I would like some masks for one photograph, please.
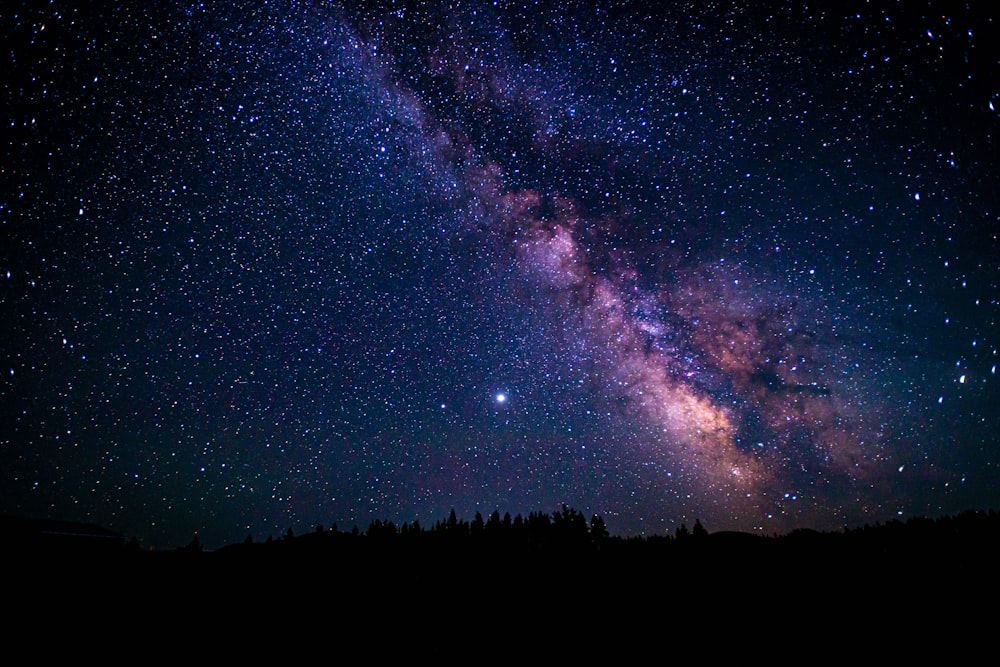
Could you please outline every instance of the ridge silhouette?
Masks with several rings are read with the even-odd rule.
[[[472,520],[460,519],[455,511],[427,528],[416,521],[397,524],[387,520],[373,520],[364,532],[355,525],[349,532],[321,526],[297,536],[290,527],[280,539],[247,540],[207,550],[196,534],[188,544],[165,550],[143,549],[136,538],[127,539],[122,535],[93,524],[13,516],[0,516],[0,543],[5,553],[41,559],[50,558],[116,561],[125,558],[135,563],[172,561],[250,563],[257,559],[298,559],[304,562],[328,559],[355,560],[370,567],[404,558],[413,563],[423,561],[436,567],[443,563],[488,562],[501,566],[559,561],[609,565],[624,559],[640,567],[645,562],[667,563],[691,558],[704,565],[714,560],[745,559],[749,562],[780,560],[838,562],[838,568],[857,562],[875,568],[878,564],[972,562],[1000,555],[1000,512],[976,510],[935,518],[916,517],[827,532],[805,529],[767,536],[734,531],[709,532],[698,520],[690,530],[683,524],[672,533],[644,536],[611,536],[602,517],[596,514],[588,520],[584,514],[564,504],[558,511],[511,515],[494,510],[485,520],[478,511]]]

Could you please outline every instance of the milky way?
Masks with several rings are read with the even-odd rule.
[[[432,523],[449,513],[553,511],[562,504],[603,517],[614,534],[665,534],[683,523],[772,534],[802,527],[823,529],[998,505],[998,268],[997,133],[1000,128],[1000,36],[991,10],[879,2],[814,9],[795,3],[678,3],[654,10],[637,3],[351,3],[249,2],[81,9],[57,2],[0,8],[4,48],[0,279],[4,321],[0,498],[4,512],[94,521],[158,546],[181,546],[196,533],[210,546],[333,525],[365,528],[372,519]]]

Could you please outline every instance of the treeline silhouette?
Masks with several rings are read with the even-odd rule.
[[[422,556],[438,558],[476,556],[481,558],[492,557],[572,556],[585,557],[599,553],[613,540],[601,516],[595,514],[588,520],[582,513],[565,505],[554,513],[532,512],[525,517],[519,514],[512,518],[508,512],[502,515],[496,509],[486,520],[478,511],[471,521],[459,518],[453,509],[446,518],[426,527],[417,522],[405,522],[398,526],[391,521],[373,520],[363,532],[356,525],[348,532],[341,532],[336,525],[326,530],[321,524],[309,533],[296,536],[290,528],[281,539],[269,538],[263,542],[256,542],[250,537],[240,544],[226,546],[213,552],[221,557],[234,558],[268,554],[327,555],[332,553],[361,555],[365,557],[404,555],[411,559]],[[183,549],[198,552],[201,547],[196,538]]]
[[[632,559],[693,556],[704,558],[807,556],[866,559],[975,557],[1000,555],[1000,512],[975,510],[936,518],[915,517],[826,532],[806,529],[768,536],[734,531],[709,532],[697,519],[690,529],[684,523],[669,534],[638,536],[612,536],[600,515],[587,516],[565,505],[553,513],[532,512],[525,516],[495,511],[485,519],[478,511],[472,520],[460,519],[453,508],[448,517],[426,527],[416,520],[398,525],[391,521],[373,520],[364,531],[355,525],[348,531],[321,526],[297,536],[290,527],[281,537],[258,541],[249,536],[242,542],[208,550],[196,535],[188,544],[170,549],[145,549],[135,537],[130,539],[96,525],[8,516],[0,517],[0,531],[6,553],[109,557],[155,554],[163,560],[170,555],[232,561],[262,557],[373,557],[486,558],[541,558],[609,560],[625,557]]]
[[[980,566],[995,572],[1000,552],[1000,512],[974,511],[934,519],[914,518],[827,532],[805,529],[767,536],[731,531],[710,532],[697,520],[690,529],[684,524],[668,535],[611,536],[601,515],[587,517],[566,505],[554,513],[533,512],[525,516],[493,513],[485,519],[478,512],[471,521],[460,519],[455,513],[426,527],[417,522],[397,524],[376,519],[363,531],[354,526],[349,532],[317,525],[314,530],[297,536],[289,529],[283,537],[232,545],[211,552],[201,551],[196,539],[181,551],[203,553],[206,557],[230,564],[281,562],[301,565],[339,563],[353,569],[385,573],[400,568],[441,576],[476,576],[476,571],[506,572],[511,578],[545,576],[558,571],[567,577],[650,581],[650,576],[676,580],[681,588],[721,573],[741,571],[763,578],[807,581],[823,576],[827,582],[896,576],[904,572],[920,572],[924,579],[963,567],[967,573]]]
[[[139,542],[88,524],[6,519],[0,524],[11,586],[27,604],[45,604],[44,600],[119,600],[139,618],[174,618],[168,610],[225,609],[234,614],[290,614],[297,619],[320,603],[339,610],[342,626],[365,632],[374,618],[383,627],[437,629],[444,618],[471,633],[478,618],[543,624],[562,614],[584,612],[607,623],[630,625],[640,610],[652,609],[675,620],[717,617],[719,601],[726,600],[733,618],[799,615],[804,608],[822,616],[849,604],[856,615],[891,608],[900,613],[954,603],[954,596],[1000,593],[1000,512],[972,511],[934,519],[912,518],[829,532],[801,530],[767,536],[727,531],[710,532],[700,521],[660,535],[611,536],[603,519],[565,506],[552,513],[475,515],[471,520],[460,519],[454,512],[430,525],[374,520],[364,529],[317,526],[298,535],[290,528],[282,535],[206,549],[196,536],[186,545],[165,549],[143,548]]]

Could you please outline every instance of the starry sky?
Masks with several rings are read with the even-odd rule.
[[[0,212],[0,511],[95,522],[157,547],[183,546],[197,533],[207,547],[336,525],[343,530],[378,519],[429,525],[449,514],[554,512],[561,504],[604,518],[613,535],[659,535],[699,519],[708,529],[779,533],[804,526],[821,530],[1000,506],[998,134],[1000,130],[1000,18],[990,2],[380,2],[74,3],[3,2]]]

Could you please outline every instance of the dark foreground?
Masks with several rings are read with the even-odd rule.
[[[110,539],[72,545],[39,539],[6,545],[7,636],[30,632],[88,642],[125,637],[168,651],[193,641],[229,655],[273,656],[307,646],[363,647],[366,655],[395,659],[404,654],[470,659],[566,659],[628,656],[641,650],[667,651],[675,642],[705,641],[700,650],[734,655],[808,641],[812,651],[842,651],[860,638],[890,655],[963,637],[950,648],[952,659],[994,634],[1000,566],[1000,514],[975,512],[945,519],[908,521],[834,533],[803,531],[772,537],[698,531],[693,535],[629,539],[579,532],[529,541],[524,534],[467,530],[351,533],[324,531],[207,551],[194,544],[176,550],[150,551]]]

